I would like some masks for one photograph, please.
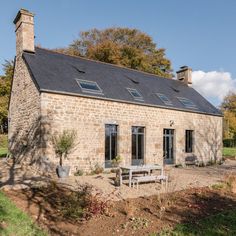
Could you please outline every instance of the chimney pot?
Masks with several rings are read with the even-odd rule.
[[[15,24],[16,28],[15,30],[16,34],[16,54],[17,56],[21,55],[23,51],[33,52],[34,53],[35,52],[34,39],[34,14],[25,9],[20,9],[15,18],[13,22]]]
[[[177,80],[178,80],[187,85],[190,86],[192,85],[192,69],[190,67],[186,66],[182,66],[179,68],[181,69],[176,72],[177,74]]]

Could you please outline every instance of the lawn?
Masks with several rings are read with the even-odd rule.
[[[28,215],[24,213],[19,209],[1,192],[0,193],[0,235],[5,236],[12,236],[10,235],[19,236],[46,236],[47,234],[39,228],[39,227],[35,225]]]
[[[8,144],[7,139],[7,135],[0,135],[0,157],[5,157],[7,154],[8,150],[7,146]]]
[[[235,210],[233,211],[226,211],[216,215],[205,218],[193,224],[181,224],[177,225],[173,231],[165,231],[158,235],[165,236],[163,235],[170,236],[182,236],[187,235],[191,236],[204,235],[210,236],[223,235],[236,235],[236,212]]]
[[[223,150],[223,156],[236,156],[236,148],[234,148],[224,147]]]

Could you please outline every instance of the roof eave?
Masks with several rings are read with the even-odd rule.
[[[219,114],[203,112],[199,111],[178,108],[174,107],[170,107],[158,105],[145,103],[138,102],[134,101],[135,102],[125,100],[115,99],[102,97],[86,95],[84,93],[84,95],[76,93],[60,91],[45,89],[40,89],[40,92],[56,94],[63,95],[73,96],[78,97],[82,97],[86,98],[102,100],[116,102],[124,103],[129,104],[145,106],[171,110],[180,111],[184,112],[201,114],[206,115],[214,116],[223,117],[223,115],[218,113]]]

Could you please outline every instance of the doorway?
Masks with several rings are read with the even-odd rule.
[[[143,165],[144,163],[144,127],[141,127],[135,126],[133,127],[132,128],[132,163],[130,164],[135,165]]]
[[[164,129],[163,132],[163,153],[164,163],[167,164],[174,164],[174,129]]]

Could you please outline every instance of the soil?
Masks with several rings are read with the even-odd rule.
[[[70,190],[60,189],[56,189],[56,193],[49,191],[43,191],[39,189],[10,190],[4,191],[15,203],[21,209],[31,215],[37,224],[48,230],[50,235],[70,236],[75,235],[90,236],[94,235],[98,236],[123,235],[147,235],[159,232],[164,229],[173,227],[178,223],[191,223],[195,222],[201,218],[218,213],[225,210],[236,209],[236,195],[222,189],[218,190],[206,187],[201,188],[194,188],[173,193],[166,195],[159,195],[149,196],[110,202],[108,210],[106,214],[98,215],[88,220],[80,220],[76,221],[63,217],[58,210],[58,204],[56,196],[66,198],[66,193]]]

